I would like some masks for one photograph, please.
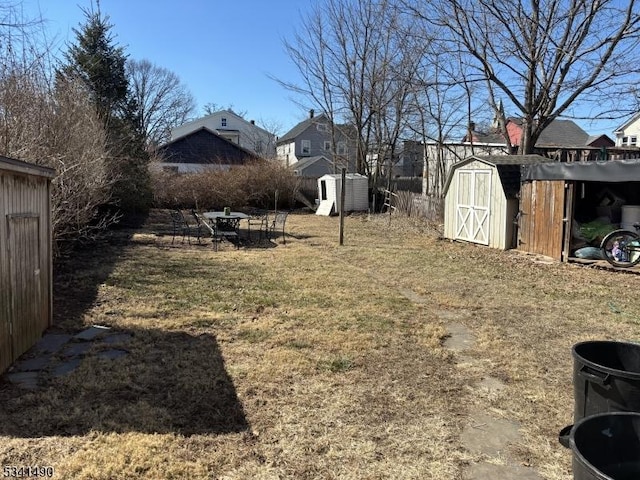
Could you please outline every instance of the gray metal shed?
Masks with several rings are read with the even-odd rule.
[[[0,156],[0,373],[35,343],[52,321],[52,230],[51,207],[51,181],[55,173],[52,169]]]

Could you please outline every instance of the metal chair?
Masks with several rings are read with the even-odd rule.
[[[274,238],[276,232],[282,232],[283,242],[286,246],[286,238],[285,227],[287,218],[289,213],[290,212],[286,211],[282,212],[275,212],[275,213],[268,227],[268,238]]]
[[[206,229],[206,221],[205,223],[193,208],[191,211],[191,215],[192,215],[196,223],[193,229],[196,233],[198,242],[200,245],[201,241],[201,238],[203,235]]]
[[[265,239],[268,235],[269,226],[268,219],[268,212],[256,210],[256,211],[251,212],[249,219],[247,220],[248,224],[248,241],[251,242],[251,234],[252,228],[255,232],[257,229],[259,237],[258,240],[261,241],[264,235]]]
[[[173,230],[172,244],[174,244],[176,235],[181,232],[182,238],[182,244],[186,236],[190,244],[190,227],[181,211],[177,209],[171,211],[171,215]]]

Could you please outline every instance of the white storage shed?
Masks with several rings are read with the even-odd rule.
[[[444,221],[444,238],[467,241],[505,250],[516,247],[516,238],[517,234],[516,223],[519,210],[519,197],[522,166],[550,162],[547,158],[537,155],[502,155],[498,156],[472,156],[452,166],[444,189],[445,202]]]
[[[327,216],[339,212],[340,206],[342,181],[341,174],[328,174],[318,178],[319,206],[315,214]],[[344,212],[357,211],[365,211],[369,209],[368,194],[368,178],[360,174],[347,173],[345,179],[345,201]]]

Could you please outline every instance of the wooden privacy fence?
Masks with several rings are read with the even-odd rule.
[[[0,372],[2,372],[35,343],[52,321],[52,266],[50,189],[54,170],[0,156]]]

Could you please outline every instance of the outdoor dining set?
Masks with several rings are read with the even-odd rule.
[[[227,206],[223,211],[208,211],[200,213],[192,209],[187,215],[180,209],[171,210],[173,232],[172,245],[177,236],[182,236],[182,243],[186,239],[190,244],[193,237],[201,244],[202,238],[208,237],[212,240],[215,251],[221,242],[226,241],[238,247],[242,246],[259,245],[269,242],[282,234],[283,241],[286,245],[285,226],[289,211],[274,211],[258,210],[247,213],[238,211],[232,211]]]

